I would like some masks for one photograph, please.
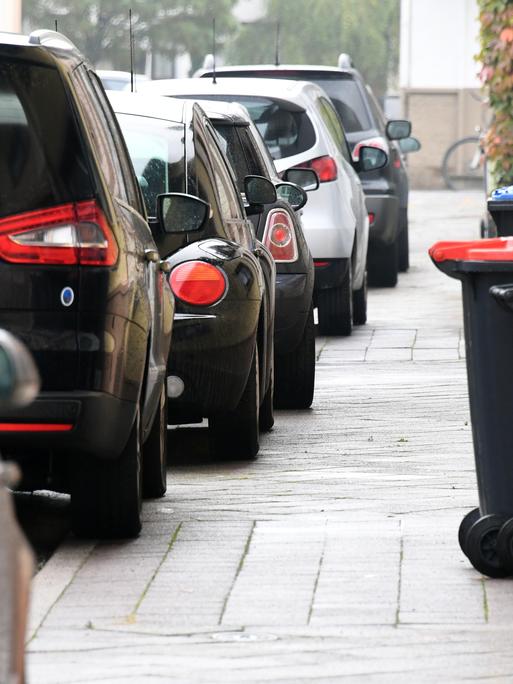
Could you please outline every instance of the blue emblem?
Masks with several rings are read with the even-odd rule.
[[[73,289],[70,287],[65,287],[62,291],[60,296],[61,302],[63,306],[67,307],[71,306],[74,300],[75,295]]]

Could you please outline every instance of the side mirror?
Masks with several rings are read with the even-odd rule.
[[[185,233],[199,231],[203,226],[207,218],[211,217],[211,209],[209,204],[197,197],[191,195],[180,193],[168,193],[157,196],[157,214],[159,223],[163,231],[168,234],[172,234]]]
[[[386,126],[386,134],[389,140],[400,140],[411,136],[411,132],[412,126],[410,121],[404,120],[390,120]]]
[[[7,410],[28,405],[33,401],[39,392],[40,384],[40,377],[32,357],[25,345],[6,330],[0,330],[0,410]]]
[[[315,170],[307,168],[292,168],[286,170],[283,174],[283,180],[290,183],[293,183],[299,186],[307,192],[317,190],[320,184],[319,177]]]
[[[359,158],[354,164],[355,171],[362,172],[377,170],[385,166],[388,161],[388,155],[380,148],[368,146],[363,146],[359,148]]]
[[[421,149],[421,145],[420,141],[416,138],[411,136],[400,140],[398,142],[400,149],[403,154],[406,154],[419,151]]]
[[[249,175],[244,178],[244,189],[246,200],[249,205],[262,205],[275,203],[277,199],[277,193],[274,185],[269,179],[262,176],[254,175]]]
[[[297,211],[304,207],[308,199],[306,192],[301,186],[288,182],[283,182],[276,185],[276,190],[278,198],[289,203],[292,208]]]

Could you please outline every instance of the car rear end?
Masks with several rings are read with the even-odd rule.
[[[0,41],[0,324],[24,341],[33,354],[41,376],[41,394],[30,407],[0,416],[0,445],[18,453],[35,446],[66,450],[73,448],[110,457],[117,455],[133,419],[140,381],[126,354],[120,353],[124,344],[145,344],[146,333],[126,317],[116,315],[113,292],[120,251],[119,234],[114,227],[116,220],[100,189],[77,122],[65,76],[51,51],[35,45],[9,43]],[[127,302],[131,297],[127,287],[122,299]],[[104,417],[109,415],[109,430]]]

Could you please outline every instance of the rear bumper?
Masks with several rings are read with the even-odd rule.
[[[368,213],[374,214],[374,221],[369,227],[369,252],[381,245],[389,245],[393,243],[397,237],[399,221],[399,201],[397,197],[392,195],[366,195],[365,199]]]
[[[116,458],[124,448],[134,421],[137,403],[123,400],[101,392],[46,392],[40,394],[34,403],[26,408],[4,413],[0,416],[0,448],[16,458],[16,452],[21,452],[25,449],[50,449],[66,453],[71,459],[78,454],[87,454],[100,458]]]
[[[278,273],[276,277],[276,304],[275,323],[274,344],[275,354],[279,355],[293,351],[298,345],[302,337],[310,306],[312,295],[310,280],[307,274],[282,274]]]
[[[258,326],[260,303],[256,301],[237,305],[232,302],[223,312],[207,314],[175,314],[172,345],[167,374],[180,377],[184,383],[185,389],[179,398],[168,398],[168,411],[170,423],[192,422],[215,413],[233,410],[239,402],[245,387],[251,363]],[[245,310],[249,305],[251,310]]]

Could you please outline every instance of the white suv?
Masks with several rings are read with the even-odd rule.
[[[286,179],[300,182],[299,168],[311,168],[318,172],[321,187],[310,196],[302,217],[304,231],[316,268],[315,295],[321,333],[349,335],[353,325],[366,323],[366,263],[369,227],[368,216],[360,180],[355,170],[376,169],[385,164],[387,159],[383,151],[365,147],[358,163],[352,160],[341,123],[328,97],[321,88],[312,83],[269,79],[227,78],[213,82],[206,79],[177,79],[153,81],[141,85],[140,90],[162,95],[239,102],[245,106],[261,134],[274,160],[278,172]]]

